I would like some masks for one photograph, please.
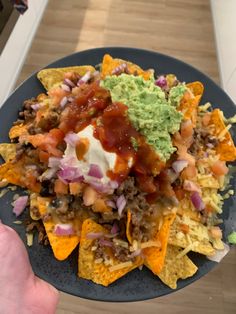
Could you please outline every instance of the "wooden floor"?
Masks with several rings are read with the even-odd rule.
[[[49,3],[19,78],[18,84],[33,72],[39,69],[54,60],[76,51],[103,46],[128,46],[149,49],[168,54],[183,60],[195,66],[210,76],[217,82],[219,81],[213,30],[209,2],[204,0],[88,0],[51,0]],[[67,295],[62,292],[57,314],[70,314],[74,313],[87,314],[104,314],[108,313],[117,314],[129,313],[144,314],[168,313],[231,314],[236,314],[236,250],[235,247],[217,268],[202,279],[188,287],[171,295],[148,301],[128,304],[120,303],[108,303],[89,301]]]

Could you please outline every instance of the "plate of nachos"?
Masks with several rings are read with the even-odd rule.
[[[137,301],[165,295],[188,285],[209,272],[227,253],[230,248],[226,237],[235,230],[235,224],[233,163],[236,158],[232,127],[236,110],[232,101],[216,84],[199,71],[178,60],[155,52],[129,48],[99,48],[73,54],[60,60],[37,72],[22,84],[6,101],[0,111],[1,132],[0,137],[0,153],[2,160],[0,167],[1,204],[0,219],[18,232],[26,246],[34,272],[60,290],[84,298],[107,301]]]

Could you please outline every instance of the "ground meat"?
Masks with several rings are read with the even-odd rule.
[[[123,194],[126,198],[127,202],[126,208],[130,208],[132,215],[132,231],[131,231],[133,239],[143,242],[149,240],[153,236],[152,232],[152,228],[150,228],[150,218],[153,213],[153,208],[147,201],[144,193],[140,191],[136,184],[135,177],[128,177],[120,186],[117,190],[115,194],[119,195]]]
[[[124,262],[131,260],[130,256],[130,252],[128,248],[126,248],[116,245],[115,244],[112,248],[113,253],[114,255],[119,261]]]
[[[40,195],[44,197],[46,197],[54,195],[54,184],[53,180],[45,180],[41,182],[41,186]]]
[[[49,241],[44,227],[42,221],[33,221],[31,220],[26,223],[27,224],[26,228],[26,232],[33,232],[37,231],[38,233],[38,242],[39,244],[48,245],[49,243]]]
[[[42,132],[47,132],[52,129],[57,127],[58,126],[60,121],[60,117],[59,113],[53,110],[50,111],[46,114],[48,115],[43,116],[40,120],[37,125],[37,129],[38,128],[42,130]]]
[[[30,209],[32,213],[35,217],[40,218],[41,215],[40,214],[38,207],[31,207],[31,209]]]
[[[37,103],[37,100],[35,98],[31,98],[31,99],[24,101],[23,106],[23,110],[19,112],[19,116],[20,120],[26,121],[27,122],[34,119],[36,115],[36,114],[35,110],[32,109],[32,105]]]

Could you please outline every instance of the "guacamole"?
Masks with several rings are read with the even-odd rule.
[[[175,150],[172,144],[170,134],[172,134],[179,130],[182,117],[182,113],[178,112],[173,104],[166,99],[165,94],[160,88],[154,84],[154,79],[144,80],[142,77],[124,74],[117,76],[108,76],[101,83],[102,86],[110,91],[112,97],[112,101],[117,102],[121,102],[128,106],[128,115],[130,120],[136,129],[143,135],[144,135],[148,144],[152,145],[160,157],[163,161],[167,160]],[[182,86],[181,88],[180,95],[182,92]]]

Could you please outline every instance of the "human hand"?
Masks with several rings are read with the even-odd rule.
[[[21,240],[15,231],[9,227],[4,225],[0,222],[0,314],[51,314],[55,312],[59,297],[58,291],[53,286],[38,278],[33,273],[25,247]]]

